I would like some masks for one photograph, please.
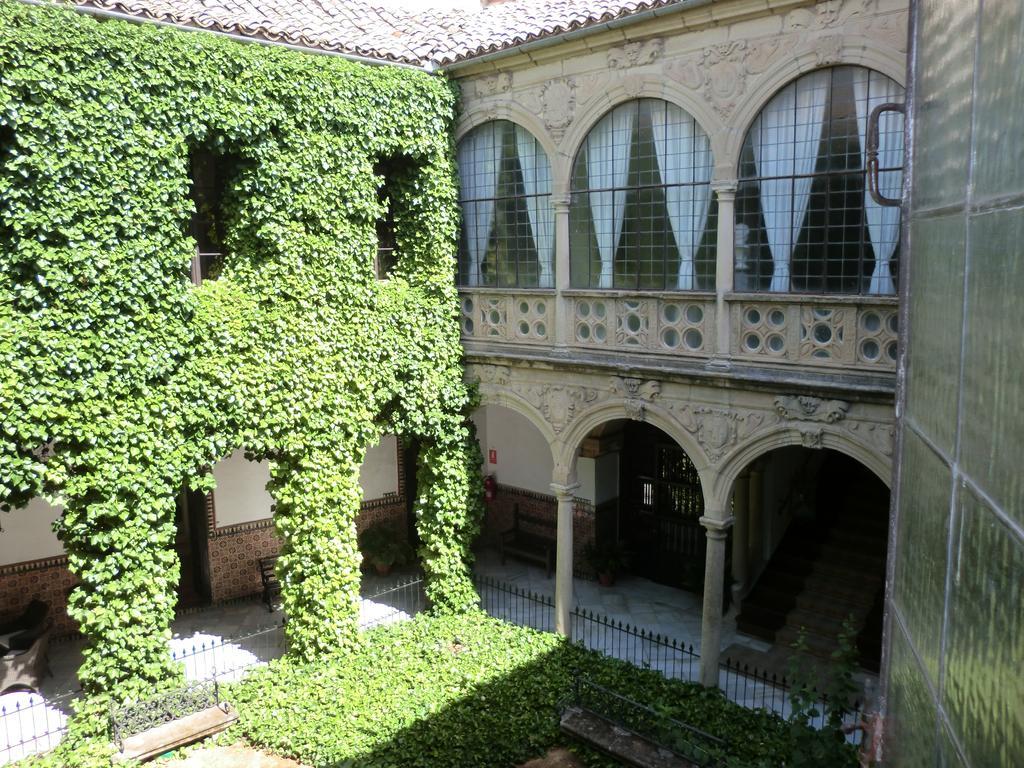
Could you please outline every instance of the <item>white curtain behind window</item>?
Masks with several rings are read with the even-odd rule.
[[[654,145],[663,184],[667,185],[665,192],[669,221],[677,247],[679,258],[676,288],[687,290],[694,288],[693,258],[706,226],[710,193],[710,163],[705,162],[708,139],[691,118],[677,106],[658,104],[652,105],[651,120]]]
[[[891,260],[899,240],[900,208],[895,206],[881,206],[873,200],[865,183],[864,202],[868,230],[875,257],[874,271],[867,291],[872,294],[895,294],[895,286],[891,273]],[[902,87],[888,77],[876,72],[859,68],[853,71],[853,84],[863,165],[866,169],[866,132],[868,116],[876,106],[890,102],[903,102],[904,94]],[[894,115],[882,119],[880,127],[879,168],[901,168],[903,161],[903,140],[902,123]],[[898,172],[879,173],[879,190],[884,197],[901,198],[902,174]]]
[[[773,262],[773,273],[770,288],[772,292],[787,292],[790,288],[790,259],[802,228],[813,180],[809,177],[816,165],[828,97],[829,71],[811,73],[782,90],[762,111],[750,129],[756,170],[759,177],[760,201]]]
[[[527,197],[526,203],[539,265],[539,287],[553,287],[552,270],[553,248],[553,217],[549,198],[544,195],[550,194],[550,167],[548,158],[531,133],[518,125],[514,126],[518,158],[523,179],[524,193]]]
[[[598,283],[598,288],[611,288],[613,284],[614,258],[622,228],[625,211],[626,190],[609,188],[623,188],[627,183],[636,105],[631,104],[616,109],[597,124],[588,135],[586,163],[587,167],[588,189],[605,191],[591,191],[589,195],[590,207],[601,263],[601,270]]]
[[[476,286],[481,284],[481,262],[486,251],[494,224],[495,203],[494,199],[497,189],[499,165],[497,125],[487,124],[469,134],[460,144],[458,150],[458,161],[462,198],[470,202],[463,203],[463,212],[469,261],[468,268],[468,285]]]

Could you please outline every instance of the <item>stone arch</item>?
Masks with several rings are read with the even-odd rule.
[[[505,388],[491,390],[480,390],[481,398],[480,407],[491,405],[504,407],[522,416],[538,429],[552,448],[552,460],[558,460],[553,447],[559,441],[551,426],[538,409],[517,393]]]
[[[619,105],[637,99],[651,98],[664,100],[680,108],[692,116],[709,137],[711,145],[712,159],[716,164],[720,148],[718,143],[723,133],[723,124],[707,102],[694,93],[666,78],[647,76],[626,76],[598,93],[588,95],[584,103],[577,102],[576,116],[560,142],[560,150],[556,156],[552,156],[553,190],[569,191],[573,163],[583,142],[603,116]]]
[[[561,438],[555,457],[555,475],[563,471],[567,485],[575,481],[576,460],[579,449],[585,437],[595,428],[606,422],[631,418],[625,398],[616,398],[593,406],[576,418],[571,427]],[[651,402],[645,402],[644,420],[664,432],[682,448],[696,467],[707,504],[713,499],[708,492],[713,486],[714,474],[706,455],[697,441],[669,411]]]
[[[739,446],[724,459],[714,476],[714,485],[710,486],[707,493],[714,503],[709,509],[726,510],[735,480],[754,460],[776,449],[791,446],[806,446],[805,433],[795,426],[785,425],[757,435]],[[855,438],[844,430],[814,425],[815,435],[820,431],[820,441],[815,447],[830,449],[854,459],[874,473],[887,487],[891,488],[892,459],[877,449]]]
[[[822,42],[833,38],[820,38],[799,47],[794,56],[780,61],[761,75],[734,112],[720,138],[719,150],[715,152],[716,170],[715,177],[731,180],[737,178],[743,142],[750,126],[770,100],[784,87],[797,78],[814,70],[840,66],[860,66],[880,72],[905,87],[906,54],[881,45],[863,35],[842,36],[838,49],[822,52]]]

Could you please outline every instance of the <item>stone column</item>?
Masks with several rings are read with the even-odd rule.
[[[726,297],[734,289],[734,240],[736,180],[712,182],[712,186],[717,198],[718,205],[716,261],[716,314],[717,331],[714,357],[712,363],[715,367],[728,368],[730,364],[731,322]]]
[[[733,600],[737,605],[748,590],[749,570],[748,566],[749,536],[748,532],[749,516],[748,504],[749,498],[749,479],[747,473],[742,473],[735,482],[733,493],[733,509],[734,523],[732,555]]]
[[[564,291],[570,288],[569,223],[569,209],[570,199],[568,195],[553,196],[555,245],[554,268],[555,286],[558,292],[555,302],[554,343],[555,347],[564,349],[572,338],[572,301],[562,296]]]
[[[721,513],[710,517],[701,517],[700,522],[706,529],[706,559],[702,617],[701,644],[700,652],[701,664],[701,683],[708,687],[717,687],[722,618],[723,591],[725,570],[726,540],[729,527],[734,523],[732,519]]]
[[[574,493],[579,487],[578,483],[566,485],[552,482],[551,488],[557,500],[556,568],[555,579],[555,631],[567,637],[571,635],[571,613],[573,601],[573,533]]]

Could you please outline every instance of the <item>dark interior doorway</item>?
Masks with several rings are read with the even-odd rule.
[[[662,431],[646,423],[628,422],[624,429],[620,482],[621,496],[619,534],[626,549],[632,554],[631,569],[634,573],[659,583],[699,592],[702,587],[706,546],[704,531],[698,520],[704,511],[703,493],[696,468],[683,449]]]
[[[178,587],[178,608],[186,608],[209,604],[211,597],[208,546],[208,532],[207,499],[206,494],[185,488],[178,495],[176,502],[176,518],[177,530],[175,548],[179,558],[181,571]]]
[[[418,548],[420,542],[416,524],[415,507],[418,491],[417,473],[421,448],[419,440],[411,437],[403,444],[401,456],[403,463],[403,470],[404,484],[402,490],[405,502],[408,537],[409,544],[414,548]]]

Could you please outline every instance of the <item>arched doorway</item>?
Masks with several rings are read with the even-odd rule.
[[[725,655],[750,661],[758,667],[783,672],[794,643],[802,633],[809,656],[828,662],[844,634],[856,646],[861,667],[877,672],[880,658],[890,491],[874,471],[841,452],[791,446],[772,450],[751,463],[734,484],[733,509],[736,520],[732,550],[734,590],[741,603],[735,626],[740,636],[771,644],[754,655],[742,643],[727,650]]]

